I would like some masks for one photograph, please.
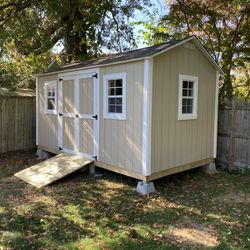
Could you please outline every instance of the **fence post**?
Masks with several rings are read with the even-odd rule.
[[[234,95],[232,99],[231,116],[231,124],[229,146],[229,159],[228,168],[229,172],[235,171],[236,170],[236,166],[234,164],[235,160],[235,156],[236,144],[235,146],[236,140],[236,131],[237,127],[236,114],[237,110],[236,109],[236,98]]]

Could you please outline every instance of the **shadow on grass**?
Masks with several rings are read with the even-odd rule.
[[[236,183],[237,177],[221,173],[212,177],[206,176],[196,169],[188,172],[161,179],[155,182],[158,193],[148,196],[142,196],[135,193],[136,180],[104,171],[104,178],[98,179],[90,178],[87,173],[74,173],[52,185],[39,190],[35,189],[10,175],[0,175],[1,192],[0,197],[0,218],[1,222],[0,229],[0,246],[18,249],[37,249],[41,248],[56,249],[100,249],[104,248],[117,249],[177,249],[181,247],[201,249],[210,247],[204,242],[199,242],[199,238],[191,238],[187,235],[177,238],[170,234],[178,222],[185,222],[179,225],[187,229],[190,223],[186,225],[186,218],[198,224],[208,227],[212,226],[216,232],[217,242],[212,248],[224,249],[232,247],[249,246],[247,242],[249,227],[238,218],[241,213],[246,213],[250,207],[246,204],[240,211],[236,211],[217,200],[217,197],[227,192],[230,187],[230,182],[235,182],[235,188],[240,187],[244,184]],[[245,183],[249,183],[249,179],[245,179]]]

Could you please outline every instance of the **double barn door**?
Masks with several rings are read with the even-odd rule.
[[[63,152],[75,155],[80,155],[88,158],[97,160],[98,154],[98,133],[99,129],[98,112],[98,87],[97,74],[81,74],[83,75],[65,76],[59,77],[58,94],[58,111],[59,127],[58,140],[59,150]]]

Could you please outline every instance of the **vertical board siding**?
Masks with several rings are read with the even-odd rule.
[[[143,115],[143,85],[144,63],[143,61],[104,67],[100,69],[101,76],[100,79],[100,161],[135,172],[141,173],[142,169],[142,131],[143,123],[142,125]],[[103,116],[103,74],[122,73],[126,71],[126,120],[118,120],[104,119]]]
[[[51,75],[47,76],[42,76],[38,78],[38,110],[38,145],[50,149],[57,150],[58,148],[58,119],[57,114],[46,114],[45,111],[45,94],[44,85],[46,81],[58,80],[57,79],[57,75]],[[58,90],[58,84],[57,86],[57,92]]]
[[[154,57],[153,76],[152,125],[152,173],[175,167],[197,161],[213,157],[214,124],[214,120],[216,77],[216,70],[199,50],[196,46],[192,49],[181,46],[160,55]],[[190,120],[178,120],[178,90],[179,74],[195,76],[199,76],[198,91],[198,119]]]
[[[0,153],[17,150],[26,150],[30,149],[35,148],[35,135],[36,137],[35,128],[35,97],[18,97],[14,96],[12,97],[0,96]]]
[[[237,168],[241,168],[250,167],[250,102],[237,100],[236,102],[235,113],[236,117],[235,122],[235,129],[236,127],[234,138],[235,136],[235,145],[233,155],[234,153],[233,165]],[[232,122],[232,106],[231,102],[227,102],[225,106],[224,106],[219,109],[218,124],[218,142],[217,159],[220,164],[227,168],[229,167],[230,153],[230,141]]]

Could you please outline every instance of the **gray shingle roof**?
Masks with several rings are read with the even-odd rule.
[[[43,73],[55,72],[65,70],[81,68],[96,66],[104,65],[126,61],[140,59],[151,56],[174,45],[175,45],[182,41],[187,39],[186,37],[185,39],[177,40],[172,40],[165,43],[144,48],[129,51],[121,53],[114,54],[110,54],[106,56],[102,56],[97,58],[95,58],[88,60],[75,62],[67,64],[60,66],[56,65],[52,65],[52,67],[48,68],[46,72]]]

